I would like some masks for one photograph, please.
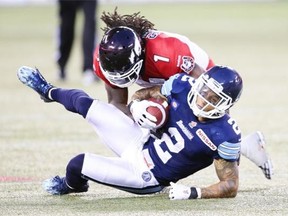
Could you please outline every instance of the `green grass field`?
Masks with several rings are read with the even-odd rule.
[[[288,209],[288,132],[287,128],[288,122],[287,112],[288,100],[288,71],[285,66],[288,59],[288,2],[273,3],[163,4],[141,4],[119,5],[117,10],[121,13],[139,12],[155,23],[155,27],[159,29],[184,34],[205,49],[214,59],[216,63],[232,66],[240,72],[244,80],[244,91],[242,97],[232,110],[232,114],[241,128],[244,136],[257,130],[263,131],[267,141],[267,148],[273,161],[275,173],[271,181],[265,179],[260,169],[242,156],[240,168],[240,188],[236,199],[220,199],[177,201],[171,202],[165,194],[150,196],[136,196],[91,182],[89,193],[58,197],[47,194],[41,187],[41,181],[57,174],[64,175],[66,165],[70,158],[82,152],[91,152],[107,155],[112,155],[101,143],[91,127],[79,116],[67,112],[58,104],[44,104],[37,95],[18,81],[16,71],[21,65],[37,66],[44,74],[49,81],[56,85],[71,88],[82,88],[94,97],[106,100],[105,91],[101,82],[92,86],[82,86],[80,73],[81,65],[80,39],[82,17],[78,20],[76,40],[69,66],[69,80],[65,83],[56,82],[56,66],[54,61],[55,47],[55,30],[57,23],[56,5],[46,6],[0,7],[0,128],[0,215],[23,215],[27,216],[54,215],[164,215],[288,215]],[[205,186],[213,183],[218,180],[212,166],[182,181],[188,185]],[[113,11],[116,5],[100,5],[99,11]],[[103,35],[99,29],[98,36]]]

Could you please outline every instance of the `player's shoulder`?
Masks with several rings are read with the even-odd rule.
[[[236,121],[227,114],[224,115],[224,116],[218,119],[214,119],[210,120],[207,123],[205,127],[209,127],[209,129],[208,130],[212,140],[218,145],[224,142],[238,143],[241,139],[241,131]]]
[[[168,38],[163,35],[163,32],[158,31],[154,30],[150,30],[145,34],[144,38],[145,44],[145,53],[158,53],[160,48],[162,47],[166,47],[168,42],[166,39]]]
[[[147,43],[151,46],[154,44],[158,44],[158,45],[162,43],[171,43],[172,40],[174,44],[175,43],[183,43],[183,38],[188,39],[185,36],[174,33],[167,32],[165,31],[153,30],[149,30],[144,36],[143,38],[146,40],[146,44]]]
[[[153,29],[149,30],[143,35],[144,40],[145,39],[148,40],[152,40],[158,37],[162,32],[157,30],[151,30]]]
[[[162,94],[167,96],[173,94],[171,93],[178,94],[184,91],[185,90],[190,90],[193,84],[194,80],[192,77],[184,73],[179,73],[172,76],[167,80],[166,80],[162,86],[161,90]]]
[[[239,127],[238,126],[236,121],[227,114],[220,118],[217,122],[215,129],[213,138],[218,145],[218,155],[223,159],[230,161],[235,161],[239,159],[241,144],[241,132]]]
[[[217,122],[217,125],[225,132],[227,140],[228,139],[239,139],[240,136],[241,138],[241,131],[237,123],[237,121],[228,114],[225,114],[224,116],[220,118]]]
[[[190,91],[192,87],[194,84],[195,80],[194,78],[190,76],[185,73],[179,73],[170,77],[168,81],[165,82],[171,86],[170,88],[171,88],[170,92],[176,94],[181,94],[181,93]]]
[[[191,88],[194,84],[195,83],[195,79],[192,77],[183,72],[181,73],[179,73],[172,76],[171,79],[173,79],[173,87],[175,87],[179,86],[187,88],[187,87]]]

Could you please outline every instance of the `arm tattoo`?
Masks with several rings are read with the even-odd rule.
[[[239,184],[239,180],[238,167],[237,162],[229,162],[222,159],[219,159],[214,161],[214,163],[217,175],[220,181],[220,182],[217,183],[201,189],[202,194],[202,198],[228,198],[235,197],[237,194]]]
[[[148,88],[144,88],[137,91],[132,95],[132,100],[139,99],[137,100],[142,100],[147,99],[153,97],[155,98],[160,97],[164,97],[160,92],[161,86],[155,86]]]

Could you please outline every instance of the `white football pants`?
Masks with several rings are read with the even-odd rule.
[[[116,155],[116,157],[106,157],[90,153],[86,153],[85,156],[82,170],[82,174],[93,180],[107,185],[132,188],[139,188],[139,189],[151,186],[157,186],[159,184],[148,167],[142,152],[142,148],[149,135],[149,131],[141,129],[136,123],[122,112],[112,105],[98,100],[94,100],[87,114],[86,119],[92,126],[97,133],[103,143],[111,149]],[[150,161],[152,159],[146,158]]]

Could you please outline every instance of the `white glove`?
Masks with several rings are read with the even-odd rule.
[[[182,200],[189,199],[189,197],[191,193],[191,188],[187,186],[179,184],[176,184],[172,182],[170,182],[171,187],[169,192],[169,196],[170,200]]]
[[[130,106],[130,111],[136,123],[141,127],[149,129],[153,129],[156,127],[156,123],[157,119],[154,116],[147,112],[147,107],[152,106],[156,106],[157,104],[151,101],[145,100],[140,101],[136,100],[134,100]]]

